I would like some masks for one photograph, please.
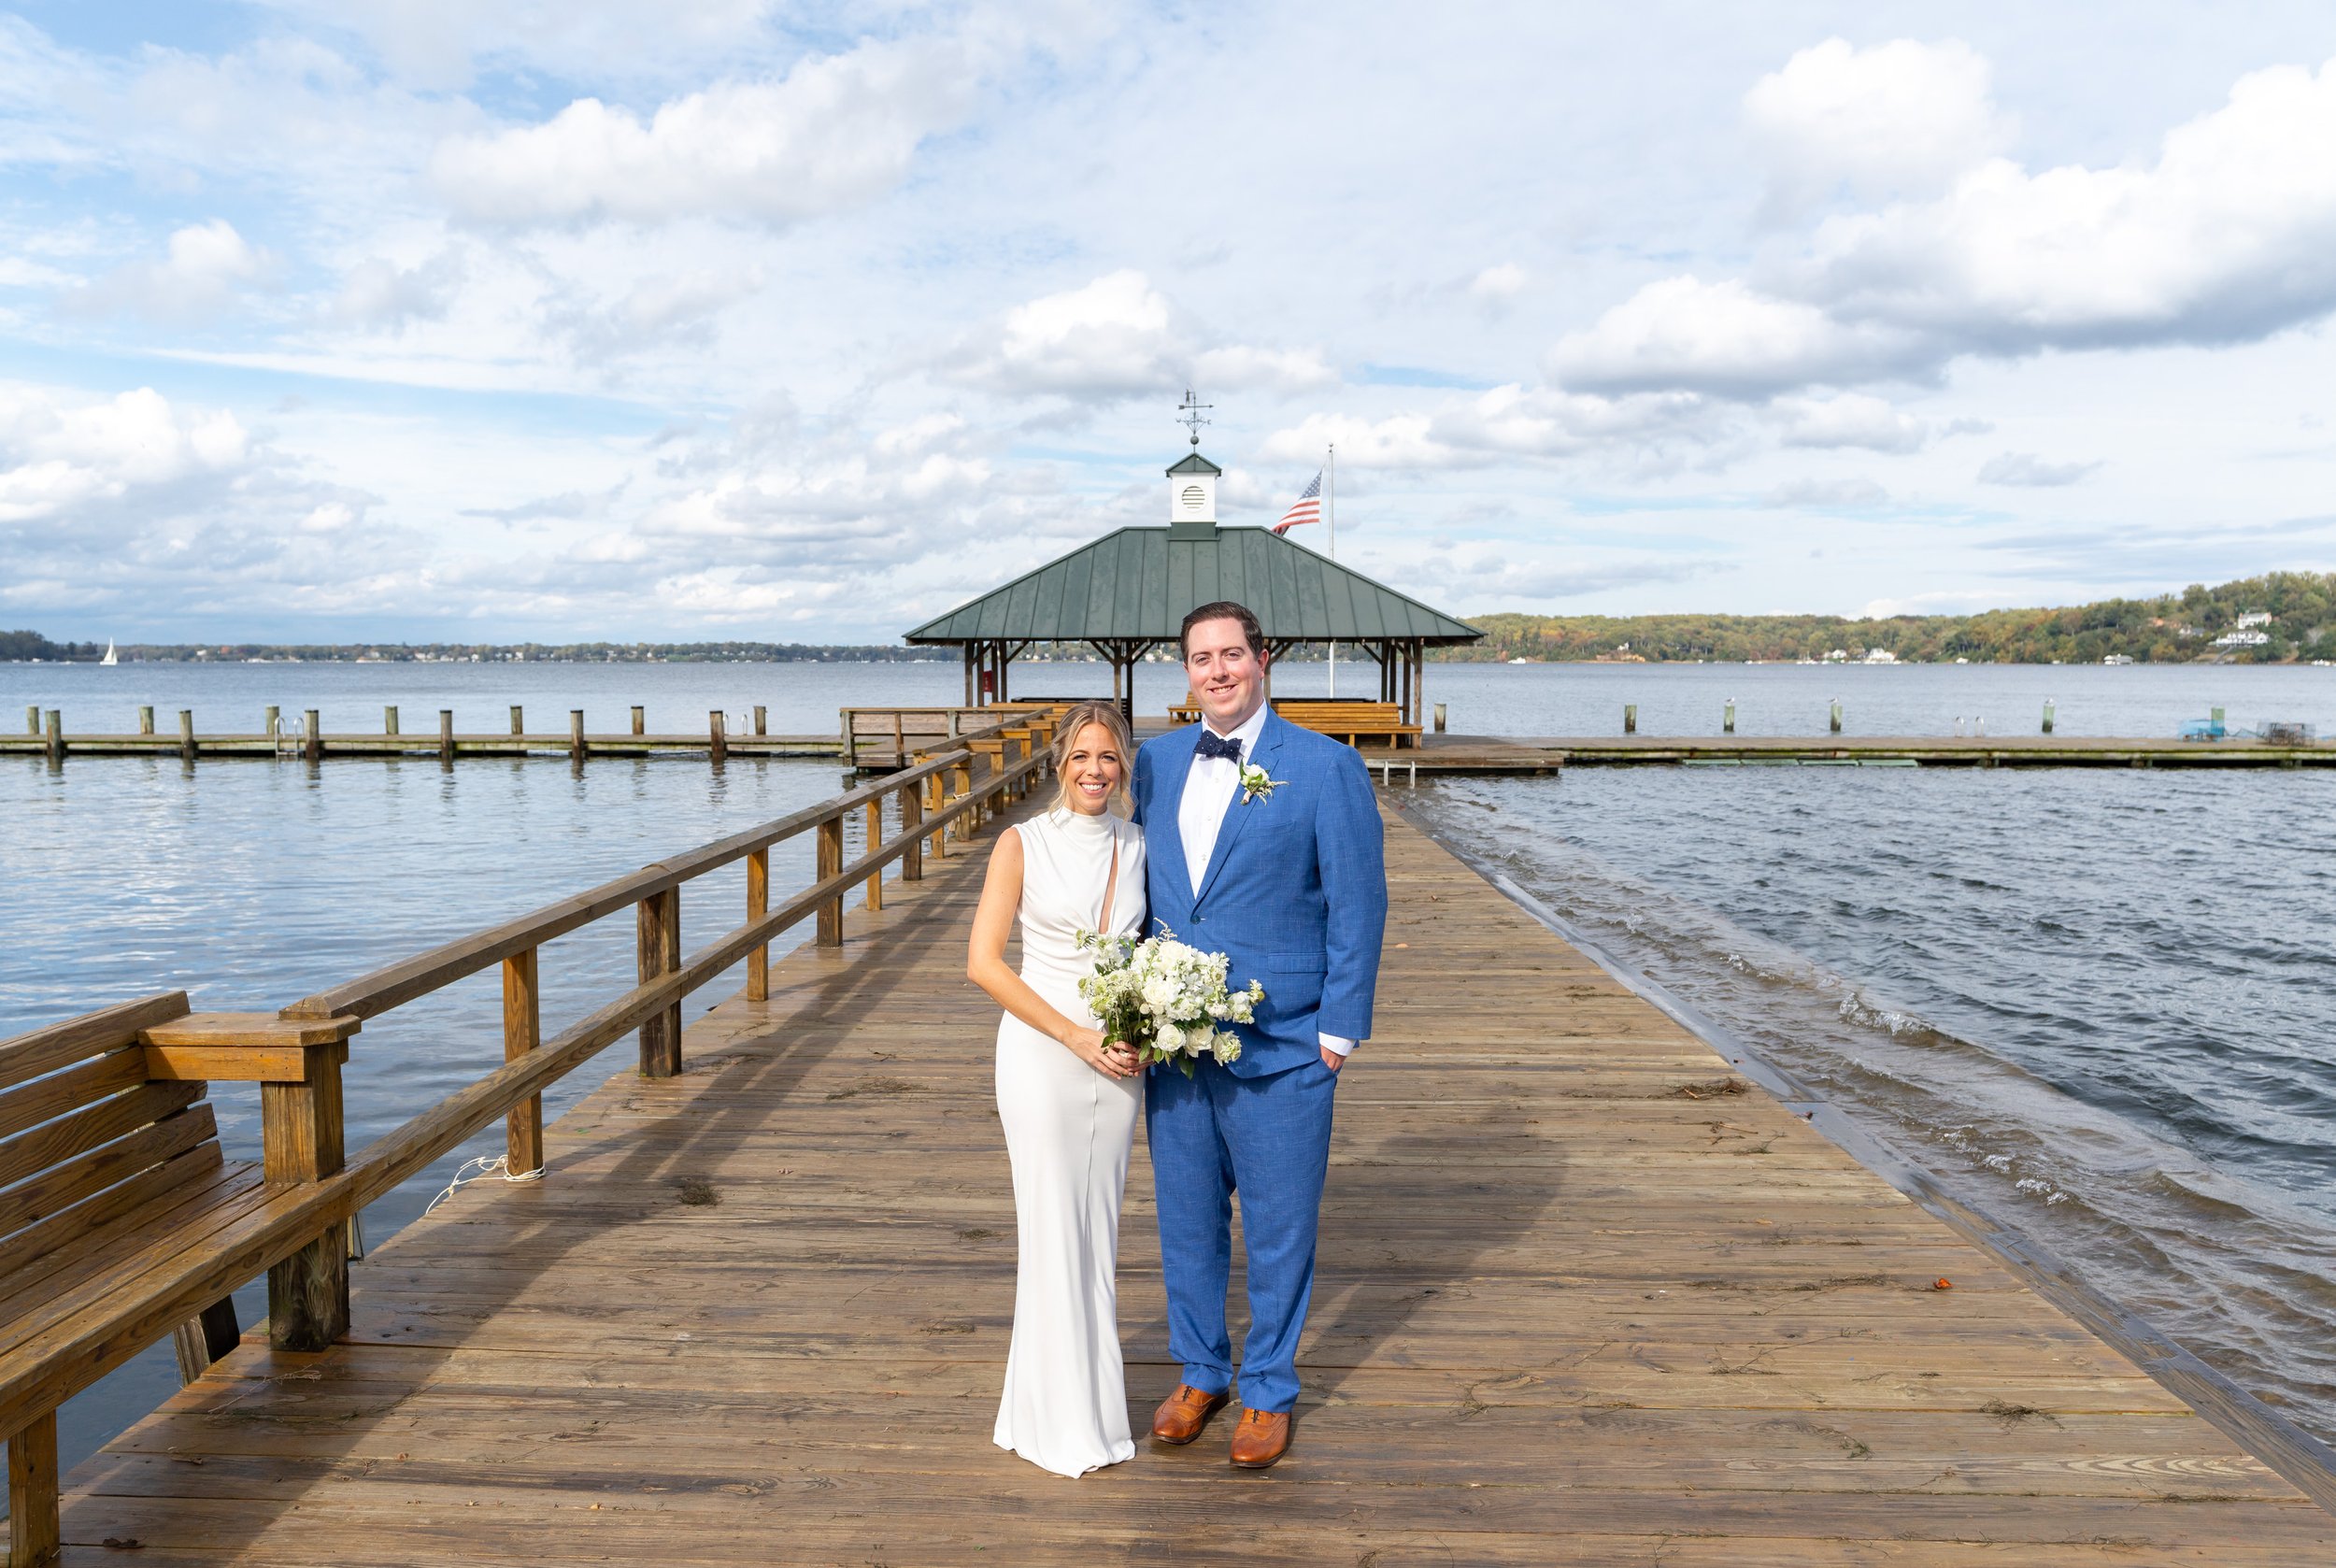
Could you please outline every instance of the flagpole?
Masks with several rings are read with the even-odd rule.
[[[1335,520],[1334,502],[1335,491],[1334,462],[1335,449],[1332,443],[1328,449],[1325,467],[1324,509],[1330,559],[1335,562]],[[1335,676],[1338,642],[1333,638],[1329,645],[1328,697],[1335,698]]]

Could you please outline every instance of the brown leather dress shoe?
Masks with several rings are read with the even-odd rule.
[[[1226,1403],[1228,1392],[1209,1393],[1180,1382],[1175,1390],[1157,1408],[1151,1428],[1151,1435],[1157,1440],[1175,1445],[1189,1444],[1201,1434],[1210,1415]]]
[[[1266,1468],[1276,1462],[1288,1451],[1291,1434],[1291,1417],[1289,1411],[1271,1412],[1248,1409],[1244,1413],[1232,1439],[1231,1461],[1234,1466],[1246,1468]]]

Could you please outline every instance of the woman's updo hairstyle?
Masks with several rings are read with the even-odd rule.
[[[1101,725],[1107,731],[1121,758],[1122,776],[1113,800],[1123,815],[1132,808],[1131,787],[1134,763],[1134,743],[1131,729],[1118,704],[1105,701],[1089,701],[1073,706],[1061,720],[1050,748],[1050,763],[1058,782],[1057,807],[1075,810],[1071,802],[1065,766],[1080,734],[1090,726]]]

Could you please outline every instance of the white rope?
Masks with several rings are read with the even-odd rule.
[[[462,1186],[491,1176],[499,1176],[506,1182],[520,1183],[540,1181],[546,1173],[542,1166],[529,1172],[512,1175],[508,1167],[508,1158],[506,1154],[491,1157],[477,1157],[463,1162],[448,1187],[434,1197],[425,1208],[425,1218],[453,1196]],[[477,1167],[476,1174],[471,1174],[474,1167]]]

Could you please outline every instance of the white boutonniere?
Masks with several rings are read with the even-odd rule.
[[[1270,799],[1273,791],[1285,781],[1272,778],[1265,769],[1253,763],[1244,763],[1238,767],[1243,804]]]

